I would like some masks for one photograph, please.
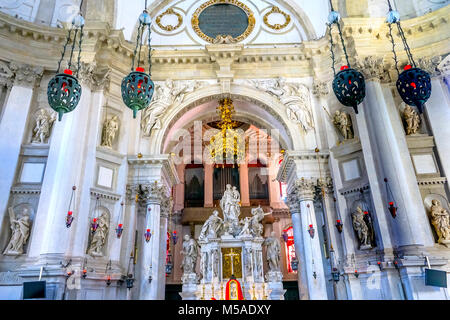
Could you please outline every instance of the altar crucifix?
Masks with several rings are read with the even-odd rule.
[[[241,254],[242,248],[222,248],[223,264],[223,279],[230,278],[233,274],[237,278],[242,278]]]

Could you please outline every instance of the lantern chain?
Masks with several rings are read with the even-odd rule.
[[[349,61],[349,59],[346,48],[344,41],[343,35],[341,29],[340,23],[338,22],[336,22],[338,29],[339,34],[341,41],[343,49],[347,63],[347,64],[349,68],[351,67]]]
[[[137,53],[138,47],[139,47],[140,37],[142,25],[141,21],[139,24],[137,35],[137,37],[136,46],[133,55],[131,71],[133,72],[134,71],[135,61]]]
[[[410,63],[414,66],[412,67],[416,67],[415,61],[414,60],[409,46],[406,40],[406,36],[405,38],[404,32],[400,24],[400,22],[397,22],[397,26],[406,52],[408,56]]]
[[[142,23],[141,33],[139,39],[139,47],[137,63],[138,67],[140,67],[141,55],[142,47],[143,37],[145,29],[145,25],[143,24]]]
[[[395,67],[398,75],[400,74],[400,72],[398,68],[398,60],[397,55],[395,49],[395,43],[392,32],[392,26],[389,22],[388,27],[389,25],[389,35],[391,40],[392,46],[393,58],[395,63]]]
[[[151,24],[147,27],[149,28],[148,33],[148,59],[149,69],[148,73],[151,77],[151,70],[152,64],[151,57],[152,53],[151,44]]]
[[[76,77],[78,78],[81,66],[81,49],[83,37],[84,34],[83,31],[84,26],[81,26],[80,30],[79,47],[78,57],[77,66],[77,70]]]
[[[65,55],[68,43],[70,42],[71,38],[72,29],[70,29],[62,52],[61,53],[61,57],[58,63],[57,73],[61,72],[60,71],[61,65]]]
[[[332,68],[334,76],[336,76],[335,63],[335,56],[333,48],[334,44],[332,34],[332,24],[328,24],[329,31],[330,37],[330,48],[332,63]]]

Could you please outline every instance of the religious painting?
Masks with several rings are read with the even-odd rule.
[[[222,261],[223,279],[231,278],[234,275],[235,278],[242,278],[242,261],[241,257],[242,252],[242,248],[221,248],[222,256]]]

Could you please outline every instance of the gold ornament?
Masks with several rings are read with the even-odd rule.
[[[208,7],[217,4],[231,4],[236,6],[240,8],[247,14],[248,20],[248,26],[244,33],[239,36],[235,38],[232,38],[232,42],[238,42],[243,40],[248,37],[253,30],[255,26],[256,21],[252,11],[246,5],[239,1],[235,0],[209,0],[196,9],[191,19],[192,28],[197,34],[200,37],[206,41],[214,44],[214,39],[203,33],[203,32],[199,27],[199,17],[202,11]]]
[[[180,13],[176,12],[173,8],[169,8],[164,12],[162,14],[158,15],[156,19],[156,23],[162,30],[169,31],[173,31],[177,29],[182,25],[183,19],[183,18]],[[167,15],[176,15],[178,20],[178,24],[175,26],[169,24],[164,26],[163,24],[162,26],[161,19]]]
[[[274,30],[280,30],[285,28],[290,23],[291,19],[290,15],[284,12],[276,6],[273,6],[270,11],[269,11],[264,15],[263,20],[264,24],[268,27]],[[283,15],[285,19],[285,23],[283,24],[271,24],[268,22],[268,18],[272,13],[277,13]]]

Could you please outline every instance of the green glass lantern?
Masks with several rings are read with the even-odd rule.
[[[417,107],[419,113],[423,113],[424,108],[426,101],[431,97],[431,77],[427,72],[417,67],[408,44],[400,22],[400,15],[397,11],[393,9],[389,0],[387,0],[389,8],[389,11],[387,17],[387,21],[389,28],[389,35],[392,45],[393,58],[398,76],[396,84],[397,89],[403,101],[408,105]],[[406,53],[408,58],[408,64],[404,67],[404,71],[400,73],[398,65],[399,64],[395,48],[395,43],[392,32],[393,32],[392,24],[396,25]]]
[[[331,0],[330,1],[331,13],[330,11],[328,18],[328,24],[330,39],[330,46],[332,62],[332,68],[334,76],[332,87],[335,94],[340,103],[348,107],[352,107],[357,114],[358,112],[358,105],[365,99],[365,80],[363,74],[352,68],[351,68],[342,33],[340,23],[340,14],[336,11],[334,11]],[[339,35],[344,53],[347,65],[343,65],[338,73],[336,73],[335,66],[335,55],[333,49],[334,46],[332,33],[333,24],[337,26]]]
[[[81,1],[79,14],[72,20],[72,26],[68,33],[68,35],[63,49],[61,58],[58,64],[57,73],[49,82],[47,92],[48,100],[50,107],[58,113],[58,120],[61,121],[64,114],[73,111],[77,106],[81,98],[82,89],[77,78],[80,68],[81,47],[83,38],[83,30],[85,23],[85,21],[81,13],[81,8],[83,1]],[[64,59],[68,46],[71,41],[70,55],[67,69],[65,69],[63,73],[60,73],[61,65]],[[76,76],[73,75],[73,71],[71,70],[73,63],[73,56],[76,44],[78,39],[78,56]],[[72,39],[72,33],[74,34]]]
[[[139,26],[138,28],[136,46],[132,62],[131,73],[124,78],[121,85],[122,98],[125,105],[133,111],[133,118],[136,118],[137,112],[148,107],[151,101],[154,91],[154,84],[151,78],[151,18],[146,9],[145,9],[139,18]],[[148,28],[148,57],[149,71],[147,75],[144,68],[140,66],[140,59],[142,48],[142,42],[143,34],[146,28]],[[135,70],[135,63],[137,59],[137,67]],[[144,7],[147,8],[147,0]]]

